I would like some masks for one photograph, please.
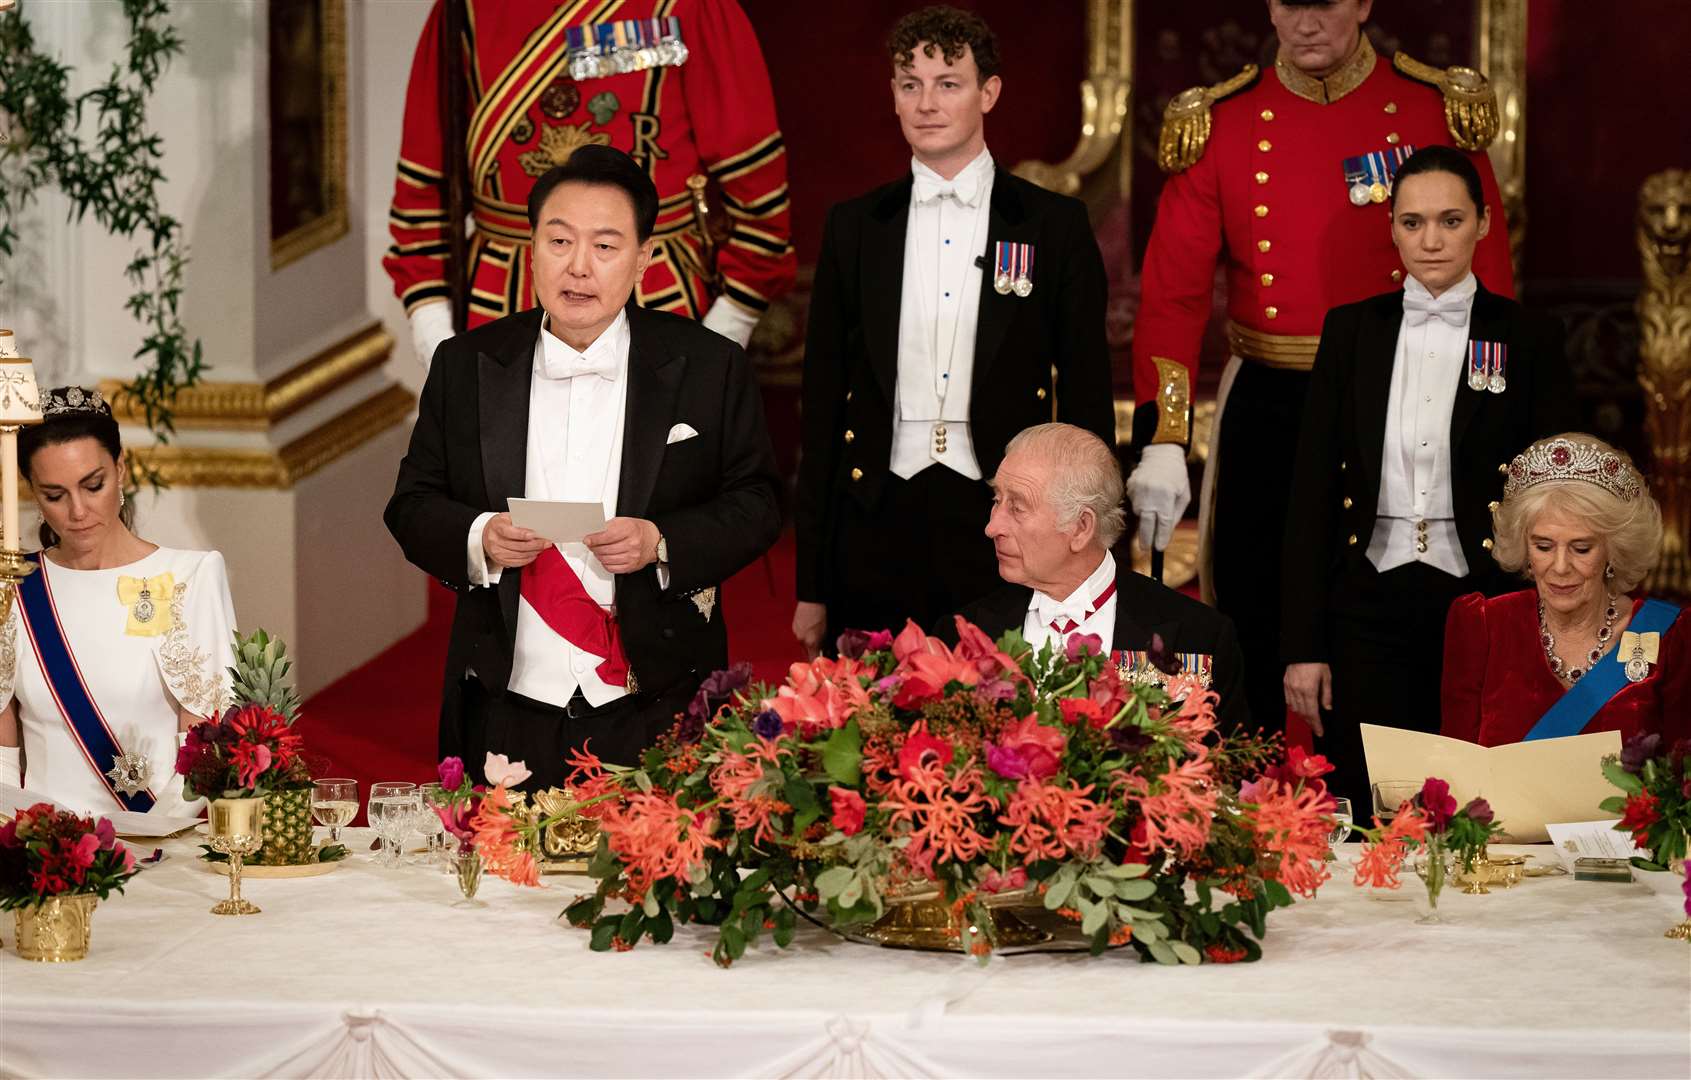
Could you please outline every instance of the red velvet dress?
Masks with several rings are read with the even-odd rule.
[[[1476,592],[1456,599],[1447,616],[1442,684],[1442,735],[1490,746],[1521,741],[1545,712],[1564,694],[1564,687],[1551,672],[1539,638],[1536,589],[1528,589],[1489,599]],[[1662,636],[1657,660],[1643,682],[1627,683],[1591,719],[1584,732],[1616,730],[1625,738],[1640,732],[1660,732],[1669,743],[1691,732],[1691,617],[1684,609]],[[1616,663],[1612,649],[1600,663]],[[1634,615],[1643,600],[1634,601]]]

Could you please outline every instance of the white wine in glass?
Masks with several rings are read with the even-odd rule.
[[[358,809],[357,781],[349,778],[327,778],[313,781],[312,808],[314,818],[318,824],[330,828],[330,843],[338,843],[340,830],[355,817]]]

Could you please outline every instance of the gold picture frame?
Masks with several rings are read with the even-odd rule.
[[[277,270],[349,234],[347,175],[347,129],[346,0],[268,0],[269,89],[268,94],[271,247],[270,266]]]

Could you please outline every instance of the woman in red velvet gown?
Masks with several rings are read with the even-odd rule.
[[[1626,455],[1589,435],[1572,434],[1537,442],[1510,463],[1503,502],[1494,505],[1494,558],[1505,571],[1523,573],[1534,587],[1492,598],[1476,593],[1455,600],[1447,617],[1442,685],[1442,734],[1487,745],[1614,729],[1625,737],[1656,731],[1671,741],[1691,734],[1691,618],[1669,603],[1645,598],[1637,587],[1659,558],[1663,531],[1659,507]]]

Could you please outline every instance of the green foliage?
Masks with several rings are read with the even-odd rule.
[[[244,637],[237,631],[234,635],[235,665],[229,669],[233,703],[238,706],[251,704],[271,707],[292,724],[298,719],[300,700],[295,688],[285,681],[292,662],[286,656],[285,643],[259,629]]]
[[[174,432],[172,406],[177,392],[198,382],[205,368],[200,341],[190,340],[178,314],[186,256],[180,222],[164,212],[160,200],[162,139],[147,126],[147,105],[168,62],[183,49],[181,39],[167,22],[168,0],[121,0],[129,28],[126,55],[101,83],[74,97],[69,94],[70,69],[38,49],[24,14],[26,4],[0,19],[0,112],[11,118],[12,138],[0,146],[0,256],[10,257],[19,238],[15,221],[45,186],[56,185],[70,201],[72,218],[79,222],[89,213],[107,231],[142,242],[124,271],[134,290],[123,306],[146,328],[137,356],[147,365],[122,391],[162,443]],[[157,486],[157,474],[146,475]]]

